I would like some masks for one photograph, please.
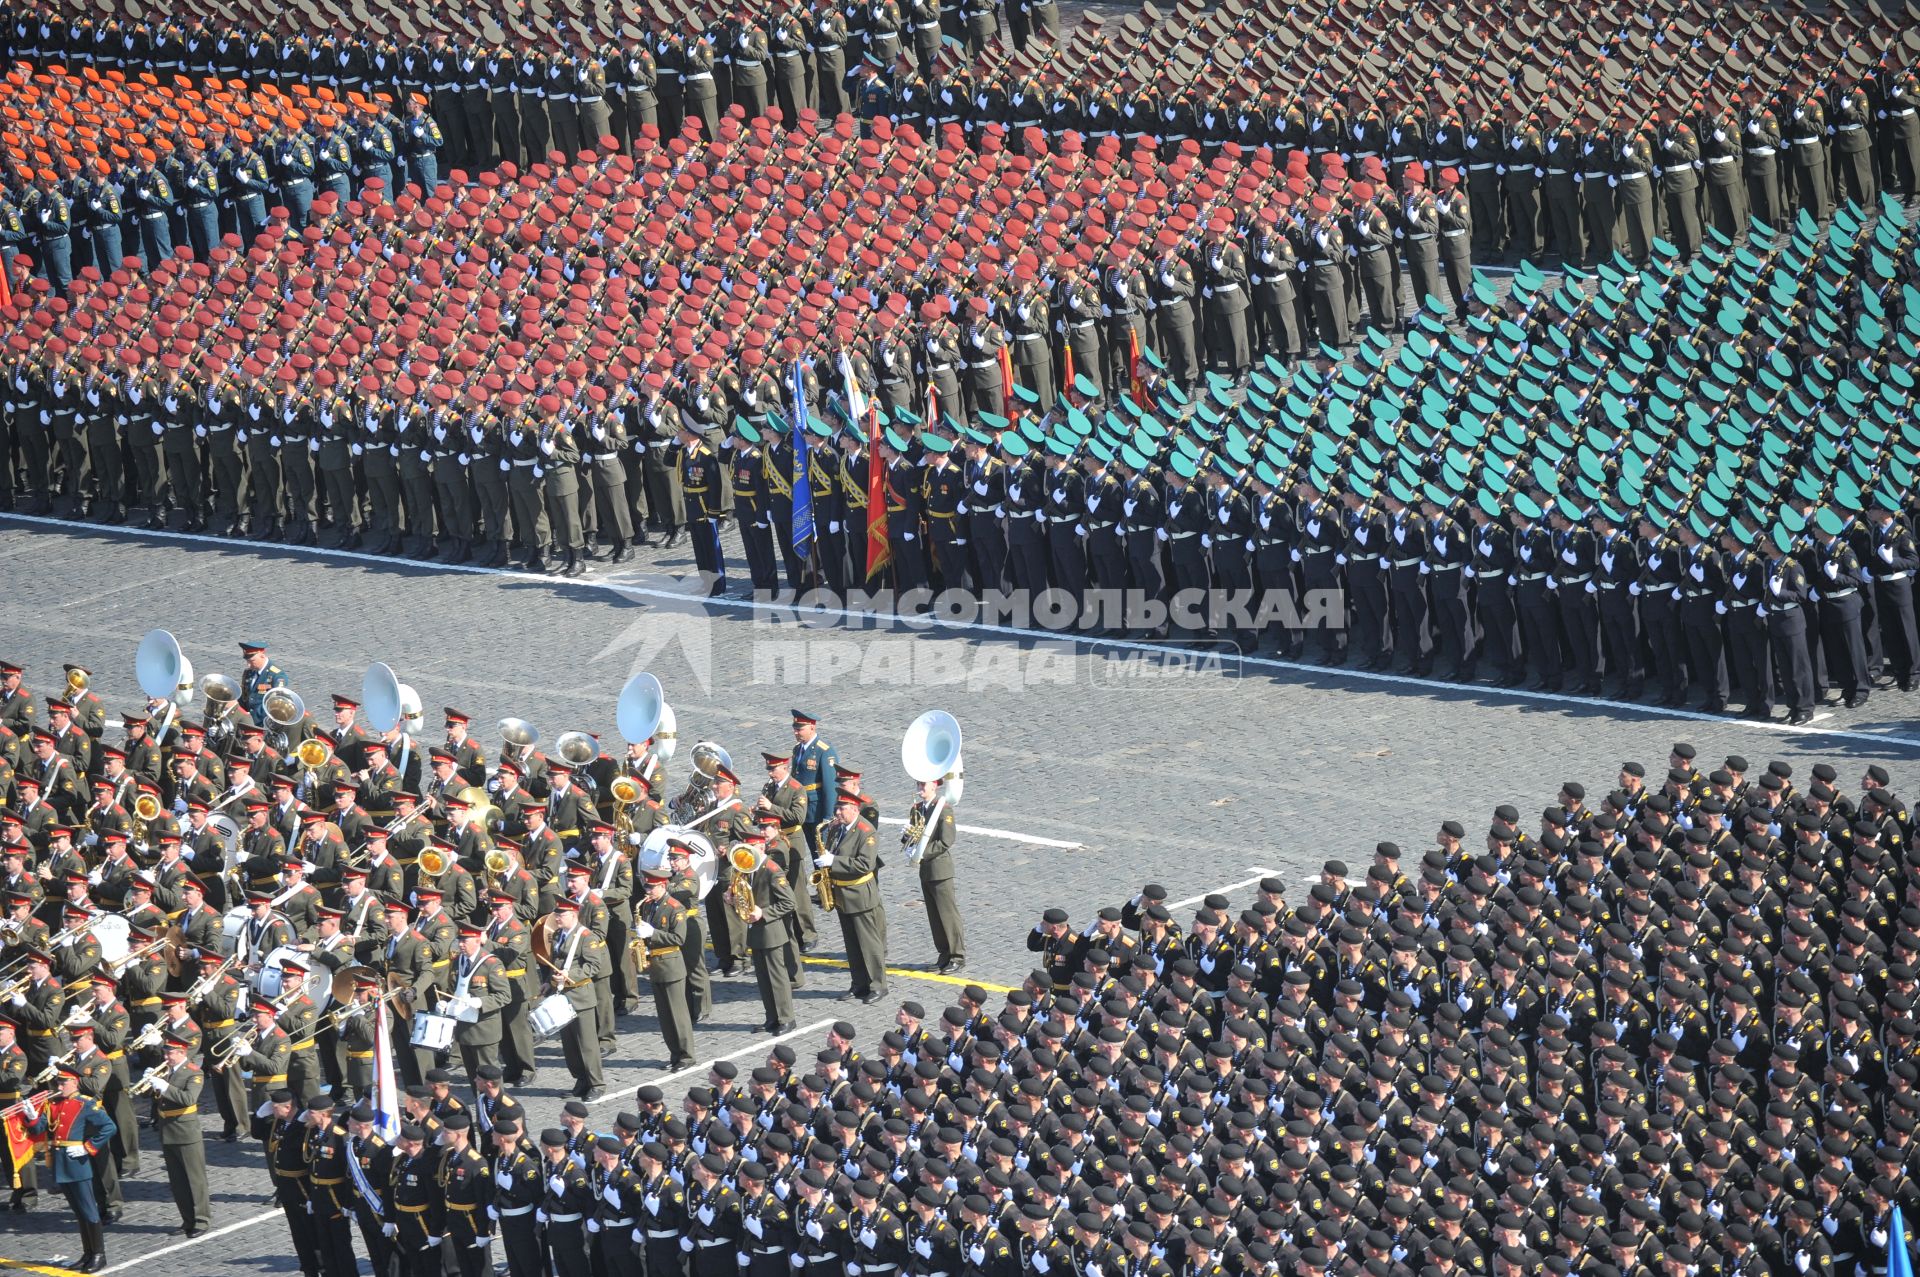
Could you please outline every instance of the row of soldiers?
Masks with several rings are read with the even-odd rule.
[[[394,114],[383,97],[343,115],[317,114],[294,129],[277,120],[258,135],[240,128],[221,133],[210,146],[205,136],[190,137],[177,126],[162,148],[141,147],[123,166],[96,159],[94,169],[67,177],[7,161],[0,175],[0,249],[9,261],[22,252],[56,291],[63,292],[82,273],[95,282],[113,277],[130,258],[146,271],[186,247],[201,262],[229,235],[249,244],[272,224],[296,234],[308,225],[315,196],[332,193],[341,209],[358,194],[375,201],[410,183],[430,193],[439,181],[440,130],[419,97],[408,99],[402,116]]]
[[[1912,1057],[1920,995],[1920,916],[1910,813],[1876,764],[1852,787],[1831,764],[1709,762],[1681,741],[1658,766],[1626,761],[1596,802],[1579,781],[1564,781],[1533,829],[1513,804],[1493,809],[1483,838],[1444,818],[1420,856],[1380,841],[1361,872],[1334,858],[1298,888],[1267,876],[1244,907],[1213,893],[1179,921],[1160,884],[1083,916],[1049,907],[1026,941],[1039,964],[994,1012],[986,989],[968,985],[937,1018],[906,1002],[875,1046],[859,1047],[853,1024],[835,1024],[810,1062],[783,1044],[750,1069],[716,1063],[675,1109],[649,1085],[601,1131],[573,1104],[534,1142],[527,1110],[483,1074],[471,1100],[428,1085],[408,1095],[400,1153],[374,1132],[372,1112],[276,1097],[275,1183],[306,1272],[346,1273],[356,1229],[377,1262],[398,1236],[436,1272],[443,1248],[502,1249],[515,1277],[593,1269],[697,1274],[806,1272],[1154,1277],[1575,1273],[1595,1277],[1886,1272],[1889,1251],[1912,1252],[1893,1215],[1920,1207],[1920,1073]],[[390,1231],[378,1188],[423,1165],[492,1171],[492,1211],[433,1210]],[[337,1173],[342,1149],[363,1171],[348,1192]]]

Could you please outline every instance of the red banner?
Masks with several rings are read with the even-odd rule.
[[[1142,363],[1138,332],[1129,327],[1128,340],[1129,344],[1128,363],[1131,396],[1135,403],[1145,403],[1146,397],[1142,382],[1141,361]]]
[[[871,580],[890,566],[891,552],[887,531],[887,468],[879,452],[882,436],[878,412],[870,408],[869,415],[867,542],[867,580]]]
[[[4,1119],[4,1135],[9,1154],[9,1161],[13,1169],[11,1189],[18,1190],[22,1185],[22,1168],[31,1165],[41,1142],[27,1132],[29,1119],[24,1112],[11,1112]]]
[[[1014,380],[1009,347],[1003,344],[1000,349],[998,356],[1003,382],[1003,415],[1011,419],[1014,410],[1013,405],[1015,400],[1014,389]]]
[[[1070,343],[1063,342],[1063,370],[1061,394],[1066,395],[1072,393],[1075,376],[1073,356]]]

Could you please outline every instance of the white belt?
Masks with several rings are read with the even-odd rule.
[[[1497,165],[1493,162],[1471,164],[1467,166],[1470,172],[1483,171],[1494,169]]]
[[[633,1222],[631,1218],[617,1218],[611,1220],[601,1221],[604,1226],[628,1228],[632,1226]]]
[[[1746,154],[1751,157],[1758,157],[1763,156],[1770,157],[1775,154],[1775,148],[1771,147],[1755,147],[1747,149]]]
[[[1595,180],[1602,179],[1611,175],[1604,171],[1586,171],[1581,175],[1584,180]]]
[[[1854,132],[1863,130],[1865,125],[1854,123],[1856,124],[1846,124],[1838,126],[1838,132]]]
[[[1217,286],[1213,289],[1217,293],[1223,293],[1237,291],[1239,286],[1236,282]]]
[[[702,1249],[709,1249],[733,1244],[730,1238],[711,1238],[709,1239],[700,1239],[695,1242],[696,1246]]]
[[[997,360],[987,360],[985,361],[967,361],[966,367],[976,370],[997,367]]]
[[[742,60],[734,63],[735,68],[757,68],[761,66],[760,60]]]
[[[1713,165],[1727,165],[1736,163],[1734,157],[1710,157],[1707,162]]]
[[[713,76],[711,72],[702,72],[689,75],[683,75],[683,80],[689,82],[700,80],[712,80]]]
[[[524,1206],[505,1208],[501,1208],[499,1212],[503,1217],[514,1217],[526,1215],[537,1209],[533,1203]]]
[[[583,1213],[572,1213],[568,1214],[549,1214],[548,1223],[558,1223],[579,1222],[583,1217]]]
[[[1914,116],[1916,112],[1914,108],[1907,108],[1907,109],[1895,111],[1890,113],[1893,118],[1906,118]]]
[[[680,1231],[676,1229],[667,1229],[663,1230],[653,1229],[644,1230],[647,1237],[654,1240],[662,1240],[677,1239],[680,1235]]]
[[[1795,145],[1810,146],[1819,144],[1820,139],[1813,137],[1798,138],[1788,139]]]
[[[539,464],[538,460],[515,460],[511,463],[515,468],[524,467],[531,467]]]
[[[1906,580],[1910,577],[1911,573],[1907,572],[1901,572],[1897,573],[1890,573],[1881,575],[1876,578],[1879,582],[1886,583]]]

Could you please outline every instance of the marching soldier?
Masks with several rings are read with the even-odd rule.
[[[795,911],[794,892],[779,861],[767,855],[764,836],[752,836],[744,841],[760,853],[760,862],[748,877],[753,904],[747,919],[746,943],[751,953],[759,993],[765,1015],[762,1028],[771,1034],[791,1031],[797,1023],[792,1000],[791,973],[799,965],[791,950],[794,940],[792,919]]]
[[[172,1198],[182,1220],[181,1231],[189,1240],[208,1230],[210,1216],[204,1142],[198,1104],[205,1078],[198,1066],[188,1061],[188,1052],[198,1044],[192,1039],[169,1030],[164,1037],[164,1063],[158,1067],[153,1122],[161,1138],[163,1159]]]
[[[861,816],[861,796],[855,791],[842,788],[835,795],[835,823],[822,832],[820,853],[814,860],[816,867],[827,869],[849,962],[852,987],[842,1000],[874,1005],[889,993],[886,976],[887,922],[876,880],[879,864],[876,832]]]

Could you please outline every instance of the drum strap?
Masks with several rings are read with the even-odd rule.
[[[582,934],[585,928],[581,926],[573,929],[569,936],[566,955],[560,970],[560,975],[563,980],[569,977],[571,965],[575,959]]]

